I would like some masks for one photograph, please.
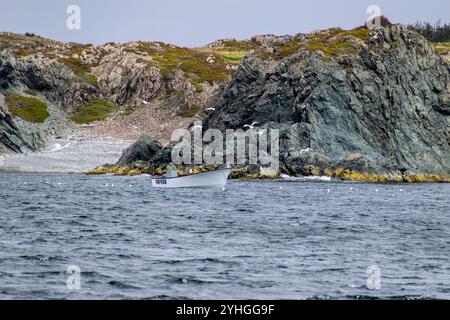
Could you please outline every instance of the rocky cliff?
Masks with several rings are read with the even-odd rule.
[[[297,53],[278,59],[270,59],[253,56],[246,58],[216,107],[219,111],[205,120],[206,127],[225,128],[240,128],[246,123],[256,121],[266,127],[278,127],[282,132],[280,156],[284,172],[294,175],[326,174],[343,176],[395,180],[422,175],[450,176],[450,79],[449,66],[423,37],[401,26],[392,26],[376,32],[370,33],[363,29],[348,33],[332,30],[304,39]]]
[[[246,124],[257,122],[260,128],[275,128],[281,131],[280,152],[281,172],[291,175],[326,175],[355,180],[376,181],[450,181],[450,71],[448,62],[436,52],[430,43],[413,31],[398,25],[393,25],[373,32],[363,28],[346,31],[338,29],[329,29],[312,34],[270,39],[260,50],[256,50],[244,59],[215,106],[216,111],[206,116],[203,121],[203,128],[234,129],[242,128]],[[150,164],[163,165],[169,150],[163,149]]]
[[[121,138],[135,138],[144,133],[149,133],[167,142],[172,130],[180,126],[185,126],[200,112],[215,102],[241,59],[251,48],[250,41],[235,42],[223,41],[219,44],[201,48],[187,49],[159,42],[110,43],[97,46],[58,42],[31,34],[23,35],[8,33],[0,33],[0,101],[2,110],[0,121],[1,151],[21,152],[40,148],[51,135],[59,132],[60,127],[88,124],[92,127],[91,133]],[[46,104],[47,117],[35,119],[35,105]]]

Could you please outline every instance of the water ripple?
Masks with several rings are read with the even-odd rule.
[[[147,177],[126,177],[49,174],[1,173],[0,182],[0,298],[65,299],[243,299],[423,299],[448,298],[450,285],[450,260],[447,253],[450,242],[450,204],[446,195],[450,194],[450,185],[431,184],[409,185],[375,185],[356,183],[329,183],[265,181],[251,182],[231,182],[225,192],[202,190],[160,190],[151,188]],[[68,265],[80,266],[82,290],[69,291],[66,287]],[[373,291],[366,288],[367,266],[376,265],[381,269],[381,290]]]

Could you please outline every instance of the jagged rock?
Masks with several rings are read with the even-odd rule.
[[[301,50],[281,60],[267,60],[253,54],[245,58],[237,72],[215,106],[216,111],[204,119],[204,129],[215,128],[220,130],[240,128],[254,121],[265,128],[275,128],[280,130],[280,158],[282,171],[294,175],[313,175],[331,173],[357,179],[364,176],[370,181],[401,180],[402,176],[427,175],[433,181],[440,181],[436,176],[450,177],[450,148],[449,89],[450,79],[449,66],[423,37],[405,27],[395,25],[384,28],[378,35],[367,40],[355,39],[350,35],[345,37],[353,49],[347,53],[326,56],[310,50]],[[384,176],[384,179],[375,180],[374,176]],[[359,177],[351,172],[364,172]],[[299,152],[308,148],[312,151],[305,153]]]
[[[19,118],[13,119],[9,113],[4,97],[7,93],[21,91],[27,88],[40,92],[50,102],[64,113],[73,111],[91,98],[95,93],[95,88],[85,83],[76,81],[73,72],[63,64],[49,58],[36,56],[29,56],[19,60],[10,51],[1,51],[0,56],[0,129],[1,143],[0,152],[16,152],[35,151],[45,146],[50,136],[55,133],[53,129],[59,127],[68,127],[62,123],[54,123],[38,124],[30,123]]]
[[[96,91],[92,85],[79,81],[75,81],[75,76],[69,68],[63,64],[49,58],[33,56],[29,56],[22,59],[17,59],[10,51],[0,52],[0,89],[14,89],[22,86],[41,91],[49,100],[70,112],[75,110],[95,95]]]
[[[263,46],[263,47],[270,48],[275,44],[287,44],[292,37],[293,36],[285,36],[265,35],[259,35],[251,37],[251,40],[256,43]]]
[[[162,76],[158,68],[148,65],[150,59],[126,50],[122,47],[118,47],[113,50],[107,48],[108,53],[101,60],[98,66],[91,70],[98,78],[99,85],[101,89],[109,94],[112,100],[119,104],[137,104],[144,100],[149,100],[160,94],[164,93],[164,85]]]
[[[4,96],[0,94],[0,153],[16,152],[17,153],[28,151],[34,151],[46,144],[45,137],[37,128],[29,127],[23,123],[17,124],[11,116],[5,104]]]
[[[444,61],[422,37],[399,26],[386,27],[377,47],[362,48],[352,59],[350,68],[342,66],[337,59],[322,59],[314,53],[302,52],[269,67],[266,62],[253,57],[246,60],[217,107],[220,111],[207,120],[207,127],[217,127],[222,129],[226,127],[238,128],[252,121],[263,123],[274,122],[292,125],[282,128],[286,138],[282,139],[281,158],[291,174],[304,173],[310,165],[323,169],[339,165],[351,154],[358,153],[366,160],[357,169],[361,171],[373,170],[379,173],[403,170],[422,173],[450,175],[450,133],[446,111],[449,106],[447,89],[450,79],[448,66]],[[295,150],[311,148],[316,155],[322,155],[321,160],[293,155]],[[388,51],[384,49],[386,43],[395,48]]]
[[[122,156],[117,163],[117,165],[121,166],[134,163],[140,161],[148,161],[153,158],[154,155],[162,149],[162,145],[157,141],[153,139],[147,135],[142,135],[137,141],[123,152]]]

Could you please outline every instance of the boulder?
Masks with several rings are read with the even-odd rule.
[[[153,139],[149,136],[144,134],[132,145],[124,151],[121,157],[117,163],[117,165],[122,166],[134,163],[140,161],[148,161],[152,159],[156,153],[162,149],[162,145],[157,141]]]

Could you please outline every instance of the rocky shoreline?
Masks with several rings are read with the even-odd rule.
[[[174,144],[170,140],[171,133],[178,128],[189,128],[194,120],[201,121],[203,133],[208,129],[233,130],[244,129],[246,124],[257,123],[257,130],[278,130],[280,135],[279,171],[270,171],[263,165],[234,166],[231,178],[253,179],[276,178],[283,174],[295,177],[310,176],[328,176],[334,179],[383,183],[450,182],[450,64],[426,39],[403,25],[389,25],[374,31],[363,27],[347,30],[335,28],[292,36],[259,36],[246,41],[222,40],[202,48],[190,49],[154,42],[113,43],[97,46],[58,43],[35,36],[25,37],[9,34],[0,34],[0,45],[7,48],[0,52],[0,152],[32,152],[43,148],[53,136],[81,124],[89,135],[138,140],[127,150],[116,164],[105,165],[89,170],[90,174],[112,173],[117,175],[162,174],[171,160],[170,155]],[[179,166],[179,173],[184,174],[189,169],[198,172],[215,168],[214,166]],[[47,107],[38,115],[26,113],[30,104]],[[28,46],[36,46],[35,53],[23,52]],[[49,115],[42,124],[40,118],[45,110]]]
[[[382,175],[378,175],[365,172],[360,172],[342,168],[324,170],[324,174],[312,175],[306,177],[329,177],[334,181],[349,181],[375,183],[450,183],[450,177],[427,174],[401,175],[397,173],[386,173]],[[131,165],[102,165],[86,172],[89,175],[95,175],[112,174],[118,176],[133,176],[145,174],[153,176],[160,176],[166,173],[165,167],[150,167],[143,163],[135,163]],[[282,177],[276,172],[262,172],[257,168],[237,168],[233,167],[230,176],[231,179],[249,180],[270,180],[279,179]],[[193,173],[198,173],[205,172],[217,169],[217,166],[191,166],[178,168],[178,174],[181,176]]]
[[[275,44],[274,56],[249,55],[245,58],[214,107],[215,111],[203,117],[203,131],[213,128],[223,132],[227,129],[238,129],[255,121],[262,130],[277,129],[280,133],[280,171],[267,174],[263,166],[249,166],[234,169],[231,177],[256,179],[263,178],[274,178],[282,174],[293,176],[328,176],[336,179],[382,183],[450,182],[450,68],[448,62],[438,54],[426,40],[414,32],[402,26],[392,25],[374,32],[362,29],[354,30],[350,33],[337,30],[328,30],[296,40],[301,47],[294,53],[284,56],[277,56],[277,46],[285,49],[287,43]],[[89,173],[135,174],[142,172],[157,175],[163,173],[166,165],[171,161],[169,157],[173,144],[141,159],[95,169]],[[323,41],[324,50],[308,50],[308,44]],[[179,168],[182,175],[186,168]],[[193,167],[205,171],[205,167]]]

